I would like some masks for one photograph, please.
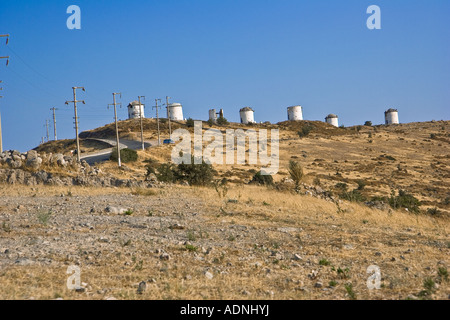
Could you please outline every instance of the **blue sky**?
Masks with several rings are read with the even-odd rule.
[[[401,122],[449,120],[450,111],[450,2],[446,0],[411,1],[401,0],[379,1],[349,0],[343,1],[249,0],[69,1],[49,1],[2,0],[0,4],[0,34],[11,34],[9,46],[0,40],[0,56],[11,55],[9,67],[0,61],[0,78],[3,82],[0,103],[2,119],[4,148],[25,151],[36,146],[45,134],[45,119],[51,120],[51,107],[57,107],[58,138],[74,138],[73,107],[64,105],[65,100],[72,100],[72,86],[85,86],[88,93],[79,92],[78,98],[86,100],[86,105],[79,106],[80,130],[87,130],[113,122],[113,112],[105,107],[112,102],[112,92],[122,92],[123,108],[119,110],[119,118],[127,119],[126,105],[141,95],[146,95],[146,116],[156,116],[151,108],[156,98],[174,97],[171,101],[183,103],[185,117],[207,120],[209,108],[224,108],[227,120],[238,122],[240,107],[251,106],[255,111],[255,121],[286,121],[288,105],[303,105],[305,120],[323,120],[328,113],[336,113],[345,126],[363,124],[367,119],[378,125],[384,122],[384,111],[391,107],[399,109]],[[367,9],[371,4],[381,7],[381,30],[370,30],[366,27]],[[77,4],[81,9],[81,30],[68,30],[66,8]]]

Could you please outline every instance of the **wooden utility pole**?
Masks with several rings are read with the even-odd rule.
[[[46,119],[45,121],[45,125],[44,125],[46,128],[46,140],[48,143],[49,139],[49,120]]]
[[[121,97],[121,93],[113,93],[113,102],[115,119],[116,135],[117,150],[118,158],[118,166],[121,167],[121,162],[120,147],[120,143],[118,127],[117,112],[117,110],[116,105],[117,107],[116,99],[116,95],[120,95],[120,99]],[[109,104],[108,107],[110,106]]]
[[[57,137],[56,120],[56,115],[55,111],[59,109],[54,107],[53,108],[49,109],[53,111],[53,119],[54,135],[54,140],[57,141]]]
[[[171,97],[166,96],[166,102],[167,114],[169,129],[169,137],[171,140],[171,132],[172,134],[171,127],[170,110],[169,107],[169,100]]]
[[[143,113],[144,107],[145,106],[141,105],[141,99],[142,97],[145,101],[145,96],[138,96],[140,112],[140,118],[141,136],[142,150],[145,150],[145,146],[143,132]]]
[[[80,153],[81,153],[80,148],[79,138],[78,127],[78,122],[77,107],[77,103],[80,102],[84,104],[85,104],[85,101],[83,100],[77,101],[76,96],[76,90],[78,89],[82,89],[85,93],[85,88],[83,87],[73,87],[73,92],[74,100],[72,101],[66,101],[65,104],[67,105],[70,103],[74,103],[75,123],[76,136],[77,154],[77,161],[80,162],[81,162]]]
[[[2,140],[2,134],[1,119],[1,111],[0,113],[0,153],[4,152],[3,151]],[[3,90],[3,88],[0,88],[0,90]],[[0,96],[0,98],[3,98],[3,96]],[[0,79],[0,83],[2,82]]]
[[[0,115],[0,153],[4,152],[3,151],[2,140],[2,136],[1,119],[1,113]],[[0,35],[0,38],[5,37],[6,37],[6,45],[8,45],[9,39],[9,34],[5,34],[7,35]],[[5,56],[7,57],[0,57],[0,59],[7,59],[6,65],[8,66],[9,62],[9,56]],[[4,88],[0,88],[1,91]],[[0,98],[3,98],[1,95]],[[0,83],[2,82],[1,80]]]
[[[162,102],[161,101],[161,99],[155,99],[156,104],[157,105],[152,108],[156,108],[157,122],[158,138],[158,145],[160,145],[160,132],[159,119],[159,115],[158,108],[160,108],[160,106],[158,106],[158,101]]]
[[[1,111],[0,113],[0,153],[4,152],[3,151],[2,140],[2,134],[1,119]],[[1,99],[3,97],[1,96],[0,96]]]

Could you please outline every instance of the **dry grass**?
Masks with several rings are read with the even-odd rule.
[[[403,299],[422,290],[425,277],[436,277],[438,263],[449,264],[448,220],[396,211],[389,213],[350,203],[342,203],[340,213],[334,203],[310,197],[253,186],[234,186],[220,195],[212,188],[192,188],[175,186],[162,189],[156,194],[147,194],[145,190],[77,188],[63,189],[50,187],[40,188],[2,188],[0,194],[43,197],[70,193],[74,197],[83,195],[122,194],[136,194],[134,201],[146,203],[160,203],[155,217],[175,216],[185,226],[185,230],[170,230],[166,227],[158,231],[191,241],[197,252],[186,250],[182,240],[168,243],[171,260],[162,262],[154,251],[166,242],[163,237],[155,236],[152,242],[134,241],[113,251],[104,246],[97,249],[101,254],[82,263],[81,281],[87,283],[87,293],[76,293],[65,288],[67,266],[72,263],[63,256],[51,256],[59,265],[46,266],[8,267],[0,271],[1,286],[0,299],[51,299],[59,297],[66,299],[101,299],[110,296],[120,299],[347,299],[345,284],[351,283],[359,299]],[[366,267],[376,264],[382,269],[382,289],[371,291],[366,288]],[[450,288],[447,282],[443,282],[433,298],[446,300]],[[197,207],[200,213],[191,222],[182,210],[188,206]],[[142,295],[136,294],[137,284],[141,281],[148,281],[148,290]],[[326,288],[331,280],[337,282],[336,286],[325,291],[313,287],[320,280]],[[215,276],[209,280],[203,275],[207,269]],[[314,269],[319,274],[315,280],[308,277]],[[302,261],[291,260],[294,253],[302,256]],[[201,252],[202,247],[215,249],[209,254]],[[327,266],[318,265],[323,258],[331,263]],[[5,234],[0,231],[1,237],[18,236],[13,233]],[[347,277],[337,273],[338,268],[346,271]],[[177,202],[186,203],[186,207],[175,207]],[[272,256],[273,252],[281,253],[282,259]],[[44,235],[49,241],[58,234]],[[138,218],[146,213],[137,212],[132,216]],[[124,243],[128,232],[124,230]]]

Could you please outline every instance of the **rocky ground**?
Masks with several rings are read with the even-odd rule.
[[[447,230],[447,221],[403,212],[388,212],[343,202],[338,209],[334,203],[309,196],[276,191],[261,187],[235,187],[219,195],[214,189],[171,186],[141,189],[117,188],[66,188],[46,186],[35,187],[2,185],[0,191],[0,299],[424,299],[448,299],[450,294],[447,270],[450,245]],[[367,267],[377,265],[381,270],[380,289],[369,290],[367,286]],[[68,290],[69,266],[79,266],[81,273],[79,290]]]

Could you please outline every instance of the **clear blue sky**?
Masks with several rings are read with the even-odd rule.
[[[363,0],[330,1],[294,0],[206,0],[111,1],[46,1],[2,0],[0,4],[0,34],[11,33],[9,46],[1,39],[0,56],[11,55],[9,67],[0,60],[0,80],[4,81],[0,108],[2,117],[4,149],[28,150],[36,146],[45,134],[44,121],[51,118],[50,107],[58,107],[57,116],[58,138],[74,138],[73,107],[64,105],[65,100],[72,100],[72,86],[85,86],[88,93],[79,92],[79,98],[86,100],[86,105],[80,105],[80,130],[88,130],[113,121],[113,111],[105,108],[112,100],[112,92],[123,92],[123,107],[119,112],[120,119],[127,119],[126,105],[141,95],[147,96],[146,116],[154,116],[154,98],[174,97],[171,101],[183,103],[185,117],[207,120],[210,107],[224,108],[227,120],[238,122],[240,107],[251,106],[255,111],[255,120],[277,122],[286,120],[286,107],[293,105],[303,105],[305,120],[323,120],[328,113],[337,113],[345,126],[363,124],[367,119],[378,125],[384,122],[384,111],[391,107],[399,108],[401,122],[448,120],[450,112],[450,0],[393,1]],[[382,30],[370,30],[366,27],[367,7],[374,4],[381,8]],[[81,7],[81,30],[67,30],[67,7],[74,4]]]

